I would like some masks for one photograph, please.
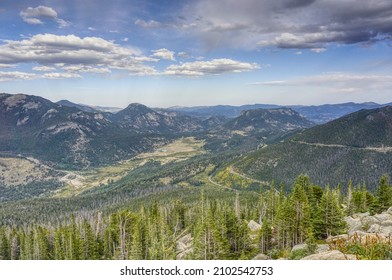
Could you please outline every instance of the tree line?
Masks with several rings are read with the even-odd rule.
[[[296,180],[289,192],[285,193],[283,185],[276,187],[273,182],[267,191],[260,191],[258,201],[254,203],[241,203],[240,192],[236,191],[236,195],[233,202],[217,198],[209,198],[202,189],[199,200],[195,203],[187,204],[177,198],[163,205],[155,201],[147,205],[141,206],[139,210],[119,210],[107,216],[98,213],[87,218],[71,214],[68,220],[54,224],[32,224],[21,226],[4,225],[0,227],[0,259],[40,259],[45,260],[54,259],[58,260],[69,259],[76,260],[87,259],[91,260],[100,259],[176,259],[181,249],[180,242],[184,236],[190,236],[191,248],[184,257],[190,259],[250,259],[260,252],[272,255],[301,243],[306,243],[311,247],[319,240],[345,232],[347,227],[343,219],[345,215],[362,212],[380,213],[392,205],[392,188],[389,184],[386,176],[381,177],[377,190],[371,194],[365,185],[354,186],[349,182],[343,193],[343,187],[339,185],[333,188],[329,186],[322,187],[312,184],[307,176],[301,175]],[[250,228],[248,224],[252,219],[260,224],[259,228]]]

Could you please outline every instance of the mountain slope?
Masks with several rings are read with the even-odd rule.
[[[389,104],[381,105],[373,102],[361,103],[351,103],[317,105],[307,106],[297,105],[285,106],[269,104],[260,104],[236,106],[223,105],[194,107],[171,107],[170,110],[184,113],[201,118],[207,118],[213,116],[224,116],[230,118],[238,117],[242,111],[257,109],[273,109],[285,107],[287,108],[291,108],[298,112],[307,119],[315,123],[320,124],[330,121],[351,113],[364,109],[371,109],[383,107]]]
[[[92,113],[97,113],[100,112],[92,107],[85,105],[81,104],[77,104],[69,101],[67,100],[61,100],[57,102],[56,103],[63,106],[76,108],[82,111]]]
[[[287,108],[280,108],[276,109],[258,109],[243,111],[240,116],[227,122],[223,127],[230,130],[237,130],[245,132],[257,132],[280,131],[285,131],[308,127],[312,126],[314,124],[307,120],[294,110]]]
[[[100,113],[88,113],[72,107],[68,107],[53,103],[41,97],[20,94],[14,95],[0,94],[0,152],[12,155],[21,154],[25,156],[31,155],[58,167],[75,168],[87,167],[91,165],[97,165],[123,159],[152,148],[155,144],[167,142],[164,138],[159,136],[149,137],[143,137],[123,129],[106,118]]]
[[[126,108],[111,116],[109,119],[118,124],[122,128],[134,131],[138,133],[164,133],[193,132],[201,129],[200,121],[189,116],[176,113],[168,114],[158,112],[144,105],[136,103],[132,103]]]
[[[312,180],[319,184],[329,184],[347,183],[350,179],[357,183],[368,183],[372,189],[376,186],[380,177],[384,174],[392,175],[391,163],[392,159],[392,136],[391,132],[392,122],[392,107],[385,107],[380,109],[364,110],[351,114],[326,124],[317,126],[304,131],[280,143],[266,147],[244,157],[235,164],[235,168],[241,173],[256,179],[267,181],[275,180],[277,182],[292,183],[296,177],[302,173],[308,174]]]

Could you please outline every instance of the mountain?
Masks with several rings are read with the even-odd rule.
[[[117,124],[122,128],[134,131],[138,133],[173,133],[194,132],[202,129],[202,127],[199,120],[186,115],[173,112],[158,112],[144,105],[136,103],[132,103],[126,108],[110,116],[109,119]]]
[[[371,147],[392,146],[392,106],[386,106],[386,107],[369,110],[361,110],[318,127],[315,127],[295,137],[294,140],[312,143],[335,144],[364,148],[367,147]]]
[[[258,104],[248,105],[236,106],[226,105],[206,106],[184,107],[178,107],[178,106],[167,108],[169,110],[186,113],[186,114],[204,119],[214,116],[223,116],[227,118],[232,118],[236,117],[240,115],[242,111],[256,109],[269,109],[283,107],[278,105]]]
[[[57,102],[56,103],[63,106],[76,108],[82,111],[92,113],[97,113],[101,111],[95,109],[92,107],[85,105],[81,104],[77,104],[69,101],[67,100],[61,100]]]
[[[292,108],[297,111],[308,119],[316,123],[320,124],[325,123],[343,116],[363,109],[369,109],[380,108],[386,105],[382,105],[375,103],[371,102],[363,103],[357,103],[349,102],[351,103],[335,104],[330,104],[315,106],[293,106]]]
[[[185,107],[172,107],[168,110],[185,113],[189,115],[201,118],[207,118],[213,116],[223,116],[230,118],[238,117],[242,111],[256,109],[272,109],[285,107],[287,108],[291,108],[298,112],[307,119],[315,123],[320,124],[330,121],[362,109],[373,109],[382,107],[389,104],[382,105],[371,102],[365,103],[354,103],[330,104],[310,106],[294,105],[286,106],[270,104],[259,104],[236,106],[223,105],[213,106]]]
[[[127,130],[105,118],[104,114],[81,111],[77,108],[60,105],[40,97],[21,94],[14,95],[0,94],[0,152],[4,154],[32,156],[58,167],[71,168],[83,168],[103,164],[130,157],[140,152],[150,150],[153,146],[167,141],[163,137],[157,136],[146,137],[138,135],[134,132]]]
[[[297,176],[303,173],[308,174],[313,181],[321,185],[330,184],[346,183],[352,179],[355,184],[366,183],[370,189],[375,188],[380,177],[384,174],[392,175],[391,165],[392,159],[392,107],[386,107],[369,110],[362,110],[343,117],[323,125],[316,126],[297,134],[282,142],[268,146],[247,155],[235,163],[234,168],[245,175],[259,180],[281,182],[291,185]]]
[[[225,121],[225,117],[212,117],[203,121],[211,124],[204,137],[207,139],[206,148],[214,152],[235,150],[236,151],[247,152],[261,146],[279,141],[297,132],[302,129],[315,125],[303,117],[292,109],[286,108],[278,108],[276,109],[256,109],[243,111],[238,117],[231,119]],[[214,121],[218,125],[213,125]]]
[[[302,116],[297,112],[289,108],[279,108],[275,109],[258,109],[243,111],[240,116],[229,121],[223,125],[224,129],[240,131],[245,134],[252,133],[263,133],[261,132],[267,133],[270,131],[286,131],[304,128],[309,127],[313,125],[313,123],[309,121]]]

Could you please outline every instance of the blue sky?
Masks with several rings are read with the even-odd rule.
[[[34,94],[56,101],[62,99],[84,104],[124,107],[133,101],[157,107],[227,104],[238,105],[242,104],[269,103],[286,105],[295,104],[314,104],[373,101],[380,103],[392,102],[392,2],[388,0],[220,0],[168,1],[112,0],[23,1],[1,0],[0,5],[0,92]]]

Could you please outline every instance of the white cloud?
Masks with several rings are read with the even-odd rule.
[[[162,59],[170,60],[174,61],[175,60],[174,56],[174,52],[169,50],[165,48],[160,49],[151,51],[153,52],[152,56],[155,57]]]
[[[328,49],[324,48],[312,48],[311,51],[317,53],[321,53],[326,51]]]
[[[134,23],[136,25],[145,28],[159,28],[164,27],[164,24],[161,23],[153,20],[146,21],[141,19],[137,19]]]
[[[107,73],[111,73],[111,70],[107,68],[98,68],[89,66],[81,65],[70,65],[68,66],[64,66],[63,65],[62,70],[69,72],[80,73],[96,73],[100,74]]]
[[[44,72],[48,72],[56,70],[56,68],[55,67],[41,66],[35,66],[37,67],[33,67],[32,70],[37,71]]]
[[[16,65],[9,64],[6,64],[0,63],[0,68],[12,68]]]
[[[49,19],[54,21],[57,22],[60,28],[66,27],[70,25],[69,23],[64,20],[60,18],[59,18],[57,13],[53,8],[45,6],[39,6],[34,8],[30,7],[27,8],[23,10],[19,14],[26,23],[34,25],[40,25],[44,24],[43,20],[45,19]]]
[[[142,56],[138,49],[130,47],[124,47],[98,37],[87,37],[83,38],[73,35],[62,36],[50,34],[38,34],[28,39],[17,41],[7,40],[4,45],[0,45],[0,64],[9,65],[23,63],[37,63],[47,67],[64,67],[76,65],[84,67],[79,67],[80,72],[108,73],[112,69],[117,69],[127,71],[133,75],[143,75],[156,74],[156,70],[151,66],[143,64],[146,62],[153,62],[158,60],[153,58]]]
[[[127,42],[129,41],[129,38],[128,37],[125,37],[120,41]]]
[[[46,74],[42,75],[42,78],[51,79],[62,79],[77,78],[81,78],[82,76],[78,74],[72,73],[61,73],[53,72],[51,73],[44,73]]]
[[[228,73],[237,73],[259,69],[261,67],[257,64],[253,63],[242,62],[224,58],[222,59],[215,59],[208,61],[198,61],[185,63],[178,65],[171,65],[167,67],[164,73],[167,75],[188,76],[198,76],[219,74]]]
[[[1,82],[5,81],[18,80],[30,80],[38,78],[39,77],[35,74],[22,72],[17,71],[7,72],[0,71],[0,80]]]
[[[179,52],[177,55],[178,57],[183,58],[185,59],[191,57],[185,52]]]
[[[359,74],[347,73],[326,73],[319,75],[311,76],[285,81],[281,80],[253,83],[253,85],[273,87],[289,87],[310,88],[318,88],[324,90],[325,92],[359,94],[379,94],[382,92],[390,92],[390,88],[392,87],[392,75]]]

